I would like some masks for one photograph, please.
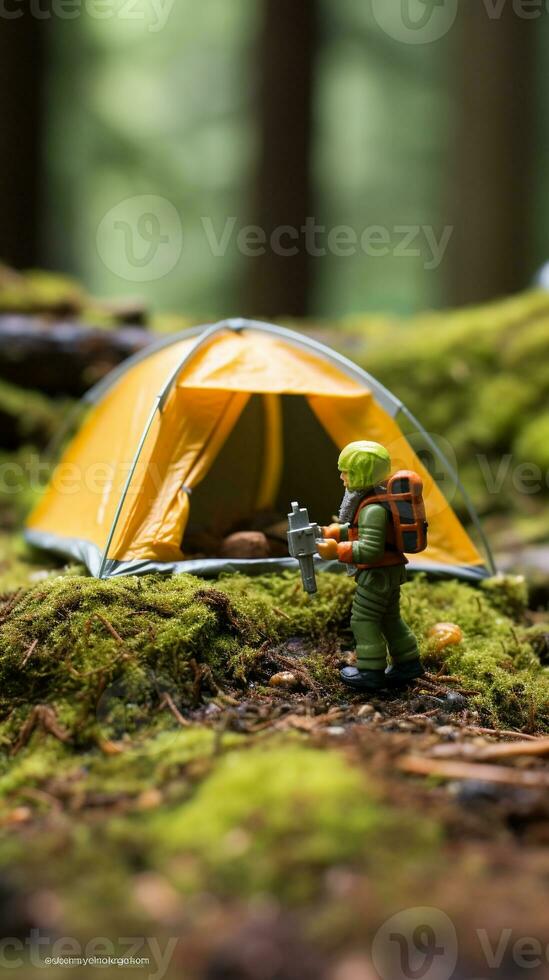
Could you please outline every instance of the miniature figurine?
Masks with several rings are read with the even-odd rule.
[[[344,667],[340,672],[343,683],[356,690],[373,692],[404,687],[424,674],[416,638],[400,614],[400,589],[406,578],[407,554],[423,551],[427,543],[427,529],[420,476],[410,471],[400,471],[389,479],[391,459],[387,450],[376,442],[360,441],[349,444],[340,454],[338,465],[345,488],[338,523],[321,528],[322,538],[316,542],[317,553],[325,560],[338,560],[349,565],[349,573],[356,575],[357,589],[352,608],[351,627],[356,643],[357,666]],[[387,668],[387,651],[393,664]]]

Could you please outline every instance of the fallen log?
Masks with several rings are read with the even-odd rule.
[[[39,390],[52,395],[80,396],[121,362],[152,343],[155,338],[154,333],[137,325],[125,325],[108,329],[68,320],[54,321],[41,317],[8,314],[0,316],[0,378],[22,387]]]

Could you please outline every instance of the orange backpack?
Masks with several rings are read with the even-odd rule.
[[[412,471],[402,470],[394,474],[384,486],[379,487],[364,501],[363,506],[378,504],[384,507],[391,516],[394,533],[394,546],[398,552],[409,554],[418,554],[426,549],[428,524],[426,518],[423,496],[423,483],[419,475]]]

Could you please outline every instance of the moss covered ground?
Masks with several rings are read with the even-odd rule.
[[[15,533],[37,489],[26,486],[25,491],[4,492],[0,504],[0,904],[4,934],[26,940],[35,929],[46,939],[40,962],[64,936],[83,948],[102,935],[105,950],[125,953],[124,937],[142,937],[151,968],[133,975],[255,980],[371,980],[371,939],[388,916],[406,907],[431,905],[447,911],[459,931],[463,977],[487,974],[474,931],[485,928],[496,945],[502,928],[546,939],[545,900],[548,877],[546,742],[549,731],[549,590],[509,574],[477,586],[412,577],[403,590],[403,611],[419,638],[427,676],[401,698],[365,698],[343,690],[337,676],[352,644],[348,626],[354,583],[344,576],[322,575],[317,599],[306,599],[295,574],[204,581],[195,578],[131,577],[101,583],[26,548]],[[544,468],[549,297],[536,293],[478,310],[417,318],[412,326],[373,317],[318,327],[323,337],[362,363],[401,396],[434,434],[450,439],[461,471],[497,540],[543,543],[547,533],[546,492],[526,493],[514,479],[517,464]],[[71,406],[0,384],[1,451],[7,485],[54,437]],[[108,326],[116,321],[70,284],[37,278],[11,281],[12,301],[0,282],[0,307],[92,317]],[[441,621],[460,627],[462,640],[442,647],[430,632]],[[512,458],[497,494],[490,491],[477,456],[496,474],[503,458]],[[36,950],[23,944],[21,969],[31,975]],[[80,964],[73,975],[97,977],[97,969]],[[490,976],[516,980],[505,964]],[[52,965],[43,974],[56,980],[67,972]]]
[[[49,566],[20,546],[14,548],[0,579],[0,824],[0,855],[15,934],[32,926],[48,935],[78,937],[81,944],[97,936],[154,936],[162,946],[177,938],[166,976],[210,976],[218,961],[239,976],[268,976],[255,960],[247,975],[240,956],[267,931],[268,941],[292,951],[292,960],[309,957],[320,978],[370,941],[377,927],[396,908],[417,904],[431,875],[431,893],[460,920],[462,888],[491,892],[492,845],[507,841],[509,888],[516,870],[511,859],[515,845],[508,826],[518,804],[513,796],[475,797],[474,779],[451,786],[403,774],[401,760],[453,741],[472,750],[512,738],[497,731],[539,736],[549,730],[549,679],[545,614],[529,611],[524,580],[501,577],[479,587],[415,577],[404,587],[404,611],[420,640],[428,677],[402,698],[366,700],[342,690],[337,673],[349,650],[348,622],[354,584],[344,576],[323,575],[317,599],[305,598],[295,573],[250,579],[242,575],[209,582],[190,577],[130,577],[101,583],[77,569]],[[434,623],[451,621],[461,626],[462,643],[439,650],[429,634]],[[451,890],[438,869],[458,849],[462,866]],[[529,813],[522,794],[522,817],[534,838],[540,827],[539,800]],[[285,687],[271,684],[284,671]]]

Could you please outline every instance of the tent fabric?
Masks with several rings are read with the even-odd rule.
[[[306,351],[293,348],[278,338],[267,335],[224,331],[212,339],[206,347],[201,349],[185,369],[177,382],[178,387],[212,389],[278,394],[311,395],[338,397],[360,396],[363,390],[358,383],[347,377],[334,365]]]
[[[334,447],[334,459],[326,459],[326,466],[336,466],[337,451],[350,441],[364,437],[384,443],[392,454],[394,468],[414,468],[424,479],[430,534],[429,550],[411,559],[414,566],[453,573],[462,568],[464,576],[486,574],[484,560],[387,408],[387,401],[355,366],[324,348],[281,328],[240,321],[238,329],[225,322],[203,334],[179,337],[139,358],[106,387],[56,469],[49,488],[28,521],[27,536],[33,543],[83,559],[93,574],[120,574],[136,570],[197,571],[197,561],[186,561],[181,546],[192,511],[193,491],[202,486],[253,398],[261,399],[263,435],[259,445],[248,445],[243,459],[235,461],[233,480],[247,480],[247,456],[261,454],[260,479],[255,492],[256,510],[274,508],[284,468],[284,427],[282,421],[282,400],[301,399],[311,408],[310,417],[326,433]],[[325,460],[307,459],[308,431],[303,432],[303,464],[312,476]],[[216,559],[198,561],[201,575],[214,568]],[[267,567],[288,567],[289,559],[267,559]],[[316,514],[316,519],[327,520],[338,501],[329,500],[325,517]]]

